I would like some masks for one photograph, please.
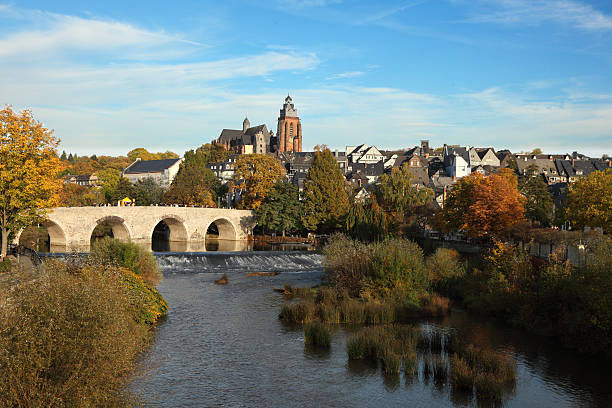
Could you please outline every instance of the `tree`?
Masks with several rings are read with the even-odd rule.
[[[152,153],[148,151],[144,148],[136,148],[127,153],[128,158],[134,161],[138,158],[142,160],[147,160],[145,161],[151,160],[170,159],[180,157],[176,153],[169,151],[164,152],[166,153],[157,152],[159,153]]]
[[[542,154],[542,150],[540,148],[536,148],[529,154],[534,155],[540,155]]]
[[[67,156],[65,151],[66,150],[62,151],[62,153],[60,157],[60,160],[65,161],[67,160]]]
[[[346,229],[348,234],[353,238],[363,242],[372,241],[382,241],[388,238],[391,233],[392,224],[389,216],[377,202],[375,195],[371,195],[365,202],[353,202],[346,217]]]
[[[503,235],[509,227],[524,220],[524,208],[523,199],[518,190],[518,179],[509,169],[502,169],[499,173],[484,177],[478,173],[462,178],[451,191],[439,216],[439,222],[445,231],[462,229],[467,231],[471,236],[480,237],[497,237]]]
[[[112,202],[113,195],[121,177],[121,173],[117,170],[112,168],[107,168],[98,172],[97,171],[97,175],[102,182],[102,186],[101,188],[107,203]]]
[[[212,171],[206,167],[198,160],[193,157],[191,159],[186,153],[185,160],[181,165],[178,172],[168,190],[164,196],[164,202],[168,204],[196,205],[207,207],[215,207],[216,196],[215,192],[220,183]]]
[[[97,202],[97,195],[93,188],[70,183],[63,185],[59,195],[59,201],[58,205],[71,207],[90,206]]]
[[[302,218],[303,225],[309,230],[314,231],[321,227],[325,229],[335,229],[342,225],[342,219],[349,211],[349,204],[348,195],[345,190],[345,179],[339,168],[335,158],[329,149],[315,152],[312,165],[307,174],[305,182],[303,195],[304,201],[304,212]]]
[[[44,216],[46,208],[56,205],[58,201],[58,194],[62,184],[62,180],[58,176],[63,167],[56,150],[59,142],[53,135],[53,131],[43,127],[41,123],[35,120],[30,111],[25,110],[18,114],[13,111],[11,107],[5,107],[0,113],[0,226],[2,237],[2,243],[0,257],[6,256],[7,252],[9,233],[15,233]]]
[[[300,229],[301,223],[300,218],[302,205],[299,199],[299,190],[296,186],[286,181],[281,181],[276,183],[261,205],[255,211],[255,215],[257,220],[257,224],[268,230],[282,232],[283,238],[286,232],[292,232]]]
[[[258,209],[270,192],[273,186],[283,178],[285,172],[279,161],[273,157],[265,154],[249,154],[242,155],[236,160],[234,177],[230,187],[233,190],[242,190],[242,199],[239,204],[239,207],[245,209]]]
[[[133,198],[135,190],[133,184],[126,178],[120,177],[116,186],[112,193],[110,203],[114,203],[127,197],[129,198]]]
[[[208,143],[204,144],[197,149],[196,148],[195,154],[200,155],[206,164],[225,161],[229,157],[230,153],[223,145],[217,144],[212,144]]]
[[[376,193],[376,197],[386,212],[402,216],[406,215],[412,208],[424,205],[435,198],[432,189],[418,189],[412,186],[412,180],[413,176],[406,162],[399,168],[393,168],[390,175],[385,174],[380,177],[380,181]]]
[[[572,226],[576,228],[583,228],[587,226],[594,227],[601,227],[607,234],[612,233],[612,170],[596,171],[570,185],[568,191],[565,213],[568,220],[572,222]]]
[[[137,205],[144,206],[159,204],[163,201],[164,190],[161,186],[156,180],[151,177],[147,178],[138,180],[134,185],[133,198]]]
[[[554,203],[547,184],[542,177],[530,168],[528,168],[526,177],[519,183],[519,191],[525,198],[525,217],[538,222],[544,226],[550,226],[552,220]]]

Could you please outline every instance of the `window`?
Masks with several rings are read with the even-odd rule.
[[[293,123],[290,124],[289,133],[290,137],[293,137]]]

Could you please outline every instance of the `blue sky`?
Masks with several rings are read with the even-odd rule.
[[[24,1],[0,2],[0,105],[10,104],[17,109],[27,108],[62,140],[61,149],[82,154],[123,154],[138,146],[154,151],[172,150],[181,153],[219,136],[221,128],[240,128],[246,114],[252,125],[264,123],[275,132],[278,112],[287,93],[292,95],[302,121],[305,149],[321,143],[343,150],[345,145],[365,143],[384,148],[407,148],[427,138],[434,147],[445,143],[528,150],[539,146],[549,153],[579,151],[593,155],[612,154],[612,4],[609,0],[419,0],[397,1],[307,0],[251,0],[154,2],[150,1]]]

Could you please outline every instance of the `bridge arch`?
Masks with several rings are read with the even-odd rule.
[[[164,215],[159,217],[157,221],[153,226],[150,232],[149,236],[152,237],[158,226],[162,223],[166,225],[168,229],[169,234],[168,239],[171,242],[186,242],[189,238],[186,226],[186,221],[182,217],[175,215]]]
[[[206,229],[207,235],[213,225],[217,228],[218,234],[218,240],[238,240],[238,230],[234,224],[230,219],[223,217],[218,218],[214,219],[207,225]]]
[[[112,215],[108,215],[96,220],[96,224],[91,227],[89,233],[90,240],[93,236],[94,231],[98,226],[106,224],[111,227],[113,238],[126,242],[130,241],[133,234],[125,221],[122,217]]]
[[[67,242],[66,235],[63,228],[57,223],[48,219],[47,221],[43,222],[42,224],[47,230],[49,237],[50,252],[54,252],[61,251],[65,250]]]

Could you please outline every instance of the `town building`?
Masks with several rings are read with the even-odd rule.
[[[178,171],[183,158],[170,159],[154,160],[145,161],[138,158],[135,161],[123,170],[122,176],[126,178],[131,182],[134,183],[141,179],[151,178],[158,182],[162,187],[167,188],[172,182]]]
[[[244,118],[242,130],[228,129],[223,129],[219,137],[214,143],[223,145],[227,150],[237,154],[262,154],[269,153],[272,149],[270,144],[274,134],[267,129],[265,123],[251,128],[248,118]]]
[[[288,95],[280,112],[277,124],[277,134],[276,138],[273,142],[274,147],[273,151],[282,152],[294,151],[295,152],[302,152],[302,130],[301,123],[294,105],[290,96]]]
[[[83,186],[98,186],[103,182],[99,179],[97,175],[93,174],[92,175],[86,174],[88,175],[67,175],[64,179],[64,184],[75,184]]]

